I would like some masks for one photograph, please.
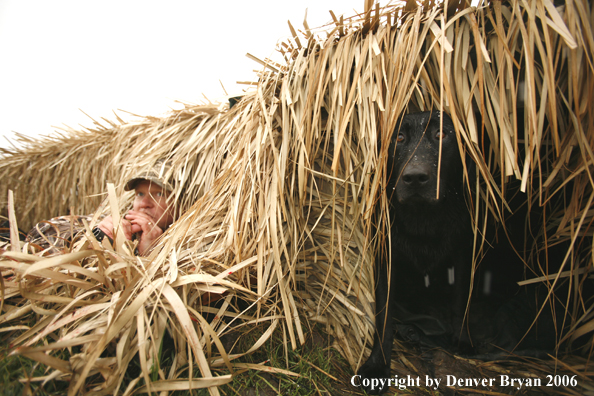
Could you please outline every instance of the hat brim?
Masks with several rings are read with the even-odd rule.
[[[170,192],[173,191],[173,187],[167,183],[164,183],[162,180],[148,176],[143,177],[137,177],[129,180],[124,187],[124,191],[129,191],[134,190],[139,183],[143,181],[148,181],[157,185],[163,189]]]

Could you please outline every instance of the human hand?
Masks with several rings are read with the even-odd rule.
[[[106,216],[102,221],[97,224],[97,227],[107,236],[112,240],[114,240],[114,229],[113,220],[111,216]]]
[[[138,233],[140,237],[137,248],[140,255],[148,254],[149,250],[157,239],[163,234],[163,230],[158,226],[153,218],[145,213],[137,211],[130,210],[125,218],[130,225],[131,234]]]
[[[114,228],[113,220],[112,216],[107,216],[96,226],[107,236],[112,240],[114,240]],[[124,235],[127,240],[131,240],[133,234],[142,231],[141,227],[137,224],[133,224],[127,220],[122,220],[122,232],[124,232]]]

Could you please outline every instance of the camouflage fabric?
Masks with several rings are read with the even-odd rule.
[[[144,180],[149,181],[159,186],[163,189],[172,192],[174,188],[175,181],[173,179],[167,180],[163,177],[167,174],[171,172],[171,164],[160,159],[152,168],[147,169],[131,178],[126,184],[124,188],[125,191],[129,191],[134,190],[139,182]]]
[[[4,220],[3,218],[0,218],[0,242],[10,242],[10,224],[8,220]],[[19,228],[18,233],[18,235],[20,240],[24,240],[25,234]]]
[[[46,249],[48,254],[60,253],[69,250],[72,242],[85,231],[83,220],[84,218],[89,224],[92,218],[92,215],[84,216],[70,215],[57,217],[40,222],[33,227],[26,236],[26,241],[35,247],[40,251]]]

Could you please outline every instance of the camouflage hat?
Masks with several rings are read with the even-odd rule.
[[[134,177],[128,180],[124,188],[125,191],[129,191],[135,189],[138,183],[145,180],[158,185],[163,189],[171,192],[174,188],[173,183],[164,179],[164,175],[168,174],[171,168],[169,164],[162,161],[158,161],[153,167],[138,174]]]

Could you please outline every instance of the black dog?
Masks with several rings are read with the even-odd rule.
[[[362,379],[389,378],[393,331],[392,317],[398,308],[398,316],[405,316],[409,312],[414,312],[413,317],[429,319],[433,317],[432,312],[422,312],[427,307],[436,306],[430,302],[439,301],[439,310],[451,310],[445,316],[453,318],[462,318],[468,296],[473,234],[464,192],[463,167],[452,121],[447,114],[433,111],[406,115],[399,122],[393,135],[389,150],[387,189],[390,197],[391,237],[391,255],[394,259],[391,268],[383,257],[376,259],[376,329],[371,356],[358,372]],[[449,323],[436,320],[438,334],[440,327],[448,327]],[[369,393],[379,393],[386,389],[372,389],[365,387]],[[442,328],[444,334],[456,333],[455,329]],[[441,167],[437,171],[441,145]],[[407,302],[414,303],[406,307]]]
[[[387,163],[391,245],[389,250],[392,260],[386,260],[386,251],[376,259],[376,331],[371,355],[359,370],[361,384],[370,393],[381,393],[388,387],[371,387],[371,379],[390,378],[390,366],[394,329],[392,319],[394,315],[401,321],[398,330],[404,339],[428,348],[441,347],[456,353],[481,359],[492,359],[503,350],[513,350],[529,329],[538,309],[534,302],[538,296],[534,289],[524,289],[520,293],[516,282],[522,278],[523,264],[512,245],[516,246],[524,242],[523,236],[518,234],[519,243],[500,238],[496,249],[492,249],[481,261],[479,271],[475,273],[472,304],[467,307],[471,286],[473,235],[469,210],[466,200],[463,166],[452,121],[448,115],[434,111],[405,115],[398,123],[390,143]],[[552,350],[555,344],[555,319],[551,317],[539,322],[537,338],[534,328],[524,340],[519,354],[538,356]],[[524,214],[514,216],[520,221],[520,225],[511,225],[511,231],[523,230]],[[474,170],[472,162],[467,161],[469,178],[473,178]]]

